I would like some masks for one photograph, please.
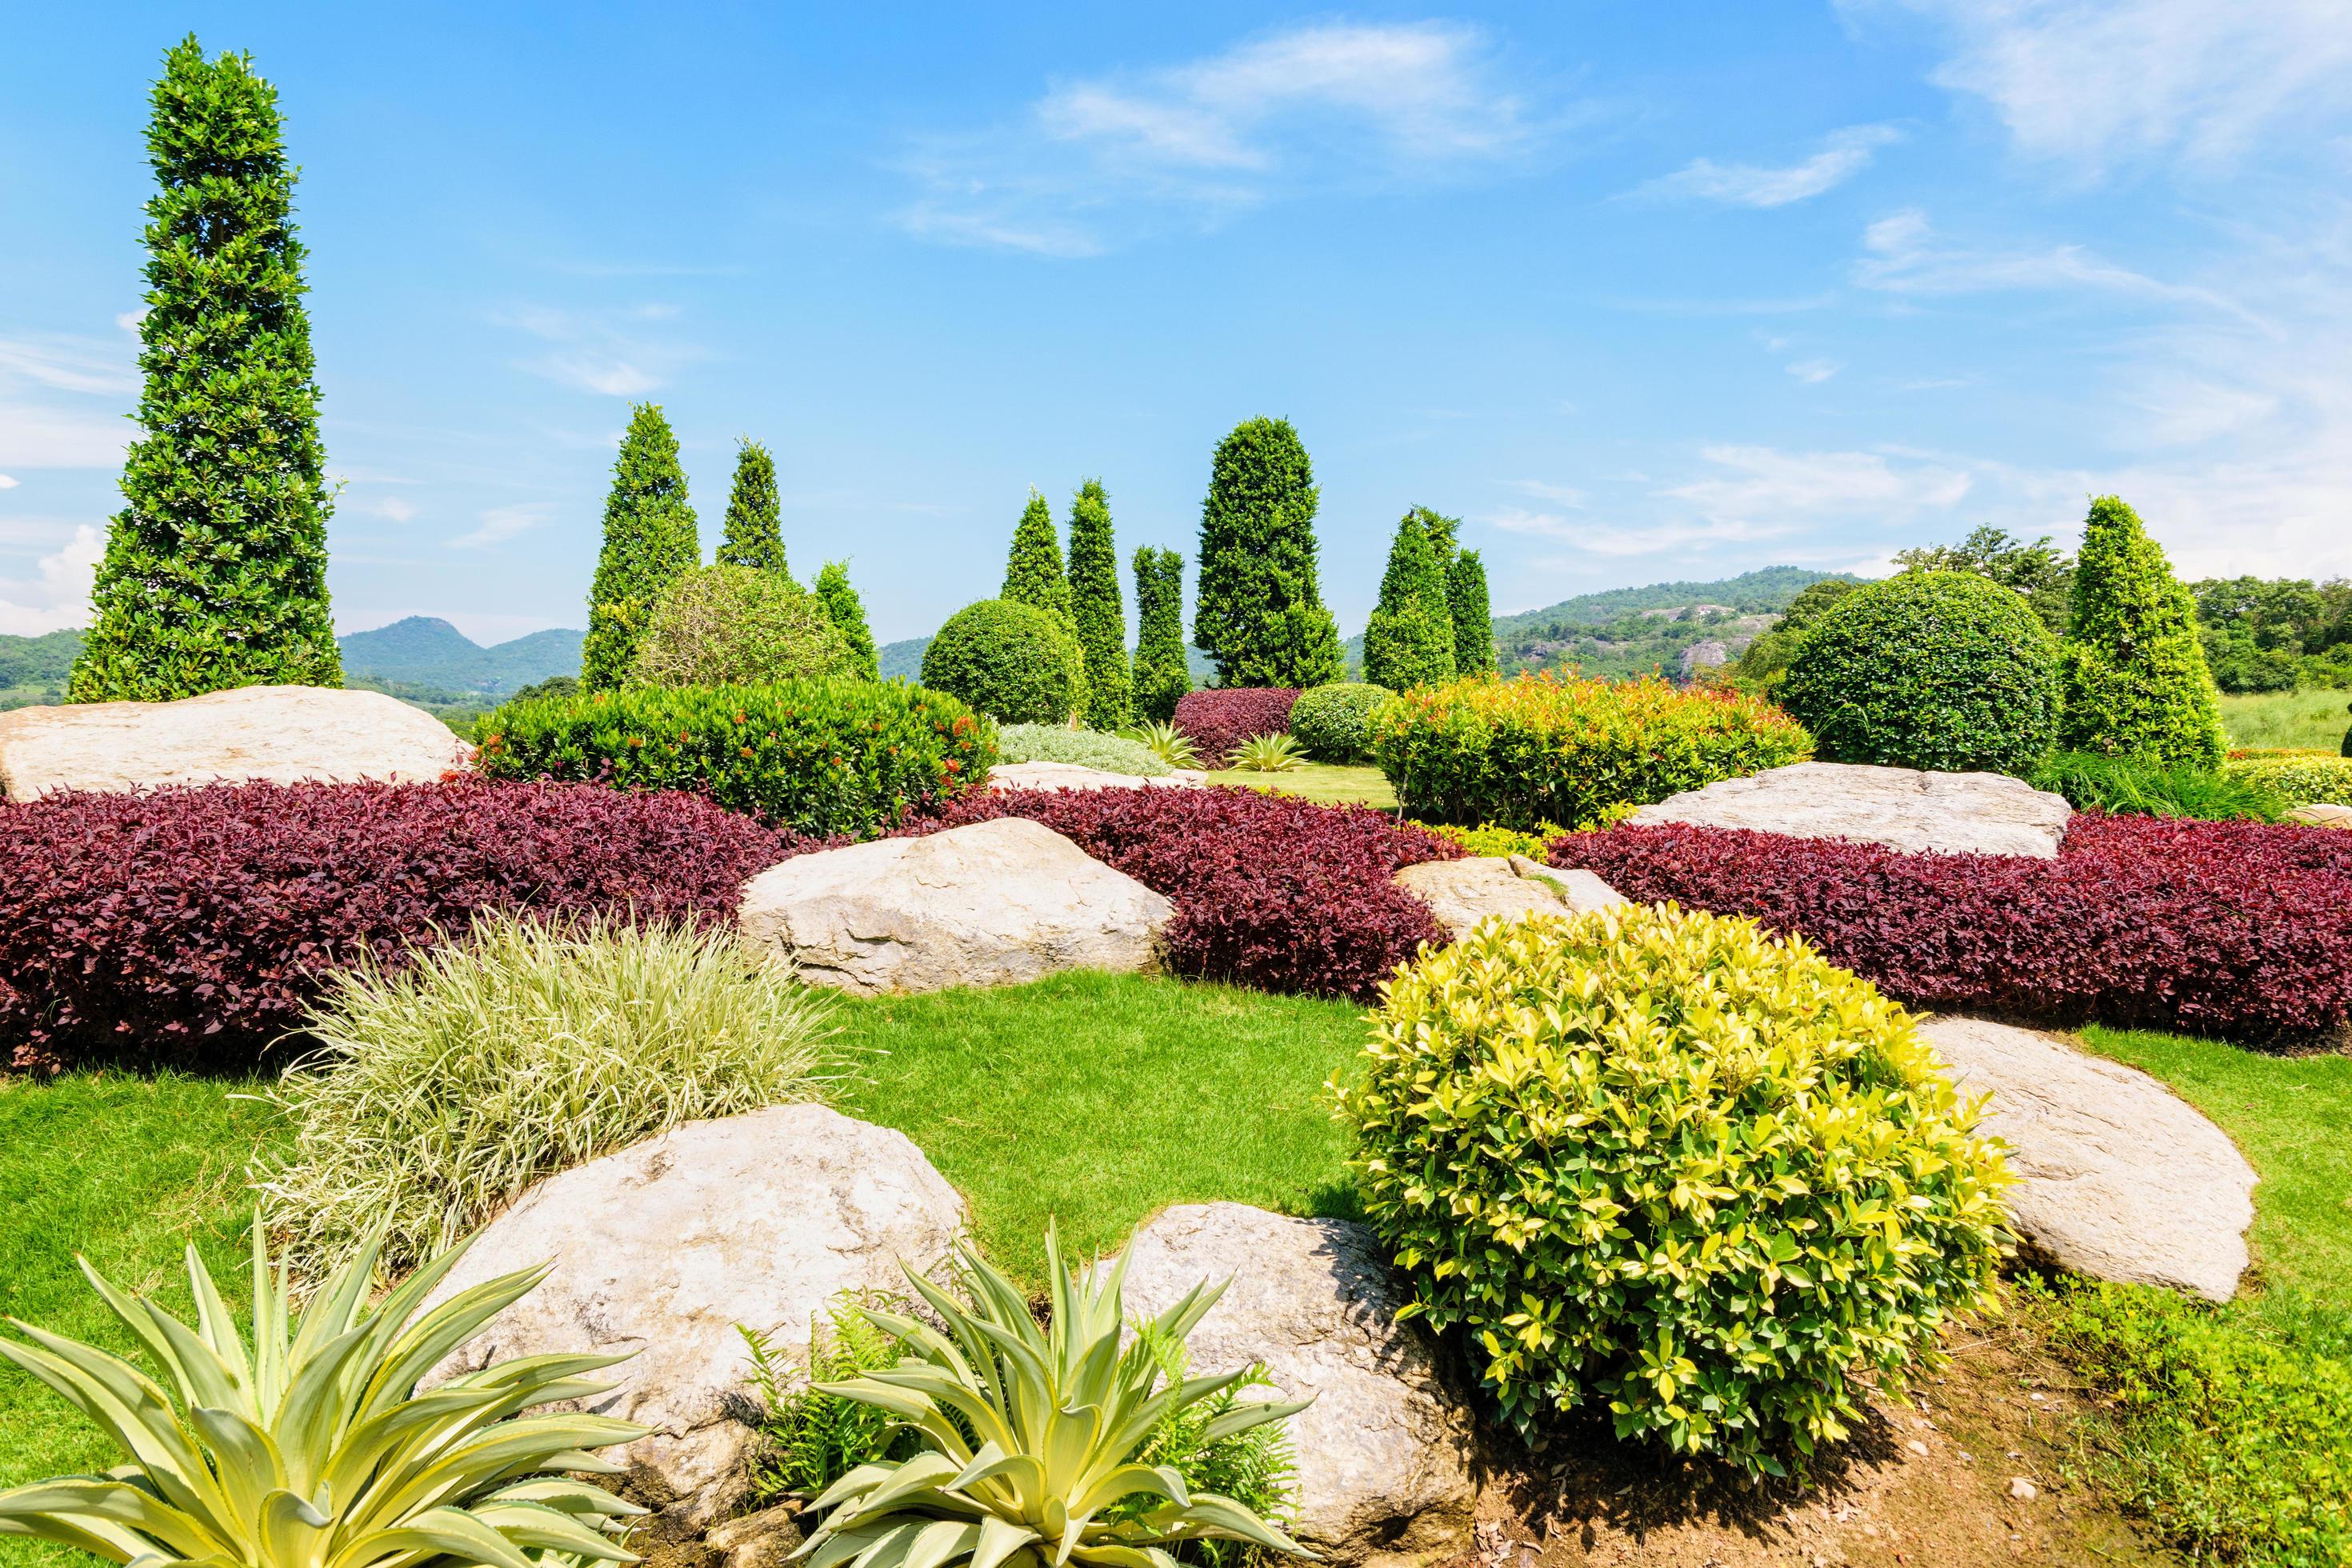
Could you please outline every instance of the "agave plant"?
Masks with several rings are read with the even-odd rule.
[[[1232,1498],[1191,1489],[1174,1467],[1137,1462],[1135,1456],[1171,1417],[1241,1382],[1247,1373],[1163,1383],[1167,1346],[1181,1346],[1224,1289],[1203,1282],[1122,1346],[1124,1258],[1094,1283],[1064,1268],[1055,1236],[1049,1229],[1045,1247],[1053,1288],[1050,1326],[1039,1329],[1020,1290],[973,1252],[959,1254],[958,1279],[973,1303],[970,1309],[909,1269],[909,1280],[947,1329],[873,1308],[858,1310],[909,1352],[898,1364],[823,1390],[887,1411],[919,1433],[924,1450],[900,1462],[864,1464],[843,1477],[810,1504],[826,1516],[796,1554],[814,1568],[941,1568],[969,1558],[971,1568],[1061,1568],[1073,1560],[1102,1568],[1176,1568],[1171,1548],[1189,1540],[1235,1540],[1286,1555],[1312,1556],[1279,1529]],[[1209,1421],[1199,1440],[1209,1443],[1295,1415],[1306,1403],[1238,1403]]]
[[[588,1414],[520,1415],[532,1406],[590,1396],[611,1386],[583,1376],[625,1357],[550,1354],[502,1362],[418,1394],[418,1379],[544,1277],[544,1269],[511,1273],[462,1291],[412,1323],[425,1299],[463,1252],[462,1245],[424,1266],[369,1313],[364,1302],[382,1232],[330,1279],[299,1315],[290,1315],[288,1270],[272,1265],[257,1215],[252,1243],[252,1343],[248,1346],[193,1245],[186,1264],[196,1311],[193,1328],[82,1266],[93,1287],[168,1376],[173,1394],[118,1356],[10,1319],[30,1343],[0,1339],[0,1354],[68,1400],[116,1443],[130,1461],[106,1474],[59,1478],[0,1492],[0,1534],[34,1536],[143,1568],[369,1568],[437,1561],[528,1568],[558,1559],[626,1563],[639,1560],[615,1539],[625,1518],[644,1510],[564,1472],[619,1472],[590,1450],[644,1436],[646,1428]]]
[[[1196,748],[1191,739],[1171,722],[1146,721],[1123,731],[1124,737],[1142,744],[1162,762],[1175,768],[1191,769],[1200,767],[1201,761]]]
[[[1235,747],[1230,755],[1229,765],[1235,770],[1272,773],[1290,772],[1303,766],[1306,761],[1305,753],[1294,738],[1286,733],[1250,737]]]

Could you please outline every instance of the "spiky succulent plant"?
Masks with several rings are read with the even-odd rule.
[[[394,1568],[444,1563],[531,1568],[551,1561],[632,1563],[639,1559],[614,1538],[635,1506],[565,1473],[618,1473],[591,1450],[643,1436],[646,1429],[596,1415],[521,1413],[535,1406],[593,1395],[610,1386],[583,1376],[623,1357],[551,1354],[509,1360],[417,1393],[418,1379],[544,1277],[543,1269],[507,1274],[460,1292],[419,1318],[419,1308],[463,1252],[462,1245],[421,1268],[370,1313],[365,1303],[381,1232],[331,1278],[299,1315],[291,1311],[287,1269],[272,1264],[257,1217],[252,1245],[252,1342],[249,1347],[193,1245],[186,1258],[196,1318],[193,1328],[82,1265],[93,1287],[166,1374],[172,1392],[119,1356],[10,1319],[30,1343],[0,1339],[0,1355],[56,1391],[106,1433],[130,1460],[103,1475],[63,1477],[0,1492],[0,1535],[34,1536],[145,1568]]]
[[[1307,760],[1306,754],[1293,736],[1285,733],[1249,737],[1235,747],[1229,756],[1229,765],[1235,770],[1269,773],[1281,773],[1294,771],[1303,766]]]
[[[1161,761],[1175,768],[1192,769],[1201,766],[1199,753],[1192,740],[1171,723],[1163,721],[1145,721],[1121,731],[1122,735],[1143,745]]]
[[[1203,1282],[1122,1345],[1125,1258],[1092,1280],[1066,1269],[1052,1231],[1045,1247],[1052,1288],[1050,1325],[1039,1329],[1020,1289],[972,1252],[960,1253],[956,1270],[971,1308],[909,1269],[909,1280],[947,1329],[877,1309],[857,1309],[908,1352],[898,1364],[823,1390],[890,1412],[919,1434],[924,1450],[900,1462],[864,1464],[843,1477],[810,1505],[826,1516],[796,1554],[813,1568],[941,1568],[968,1560],[971,1568],[1062,1568],[1072,1561],[1101,1568],[1176,1568],[1171,1548],[1191,1539],[1230,1539],[1293,1556],[1312,1555],[1257,1513],[1227,1497],[1192,1490],[1174,1467],[1137,1462],[1135,1456],[1172,1415],[1239,1383],[1248,1371],[1165,1384],[1160,1373],[1167,1347],[1181,1346],[1224,1289]],[[1303,1403],[1239,1403],[1209,1421],[1202,1438],[1209,1443],[1296,1414]]]

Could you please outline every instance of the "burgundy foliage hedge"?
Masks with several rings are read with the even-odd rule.
[[[1172,900],[1177,913],[1165,931],[1169,967],[1176,973],[1273,991],[1365,997],[1424,941],[1446,940],[1425,906],[1390,882],[1402,867],[1463,855],[1454,842],[1415,827],[1397,827],[1370,808],[1323,806],[1291,798],[1222,787],[999,792],[968,796],[951,805],[943,820],[907,829],[917,834],[1008,816],[1033,819]]]
[[[330,973],[366,953],[396,964],[411,943],[465,929],[478,912],[497,907],[582,912],[631,908],[645,915],[706,919],[731,917],[740,881],[800,847],[800,840],[683,793],[629,794],[591,784],[452,783],[400,786],[250,784],[125,795],[62,795],[0,810],[0,1032],[18,1068],[46,1068],[84,1058],[120,1058],[205,1066],[246,1065],[292,1028]]]
[[[1909,1005],[2003,1015],[2067,1026],[2094,1022],[2263,1039],[2336,1027],[2352,1015],[2352,834],[2295,826],[2078,815],[2057,858],[1904,854],[1872,845],[1678,825],[1563,836],[1549,847],[1554,865],[1589,868],[1631,898],[1750,915],[1775,931],[1796,932]]]
[[[1249,738],[1287,733],[1291,710],[1300,692],[1296,689],[1195,689],[1179,699],[1171,724],[1193,742],[1204,767],[1223,767],[1232,751]]]

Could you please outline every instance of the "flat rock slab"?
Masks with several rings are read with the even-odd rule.
[[[2073,810],[2063,797],[2002,773],[1946,773],[1827,763],[1804,763],[1716,784],[1640,808],[1628,820],[1641,826],[1676,823],[1879,843],[1902,851],[2053,858],[2058,854]]]
[[[906,1136],[810,1103],[696,1123],[540,1182],[483,1230],[429,1304],[491,1278],[552,1261],[548,1279],[436,1369],[432,1383],[512,1357],[554,1352],[635,1353],[633,1358],[596,1375],[615,1386],[592,1403],[596,1411],[655,1428],[618,1455],[632,1472],[632,1489],[676,1522],[698,1528],[731,1515],[751,1495],[753,1433],[734,1417],[750,1372],[739,1323],[764,1331],[781,1357],[803,1363],[813,1321],[841,1291],[905,1292],[900,1259],[923,1271],[940,1266],[965,1224],[962,1201]]]
[[[1157,966],[1159,931],[1174,914],[1171,901],[1126,875],[1093,859],[1065,837],[1028,819],[1008,817],[910,838],[887,839],[798,857],[762,872],[744,886],[739,921],[748,939],[789,956],[808,982],[866,994],[924,992],[951,987],[1019,984],[1075,968],[1135,973]]]
[[[1981,1020],[1946,1016],[1921,1027],[1962,1094],[1992,1096],[1984,1129],[2011,1144],[2010,1169],[2019,1179],[2009,1196],[2016,1226],[2029,1253],[2077,1273],[2109,1281],[2159,1286],[2220,1301],[2231,1300],[2250,1260],[2245,1234],[2254,1216],[2255,1172],[2221,1128],[2146,1073],[2083,1052],[2062,1039],[2039,1032]]]
[[[1131,1316],[1164,1312],[1202,1279],[1232,1282],[1189,1341],[1193,1375],[1215,1375],[1261,1363],[1279,1393],[1255,1389],[1244,1397],[1315,1398],[1290,1424],[1297,1493],[1297,1537],[1325,1556],[1347,1563],[1402,1562],[1449,1554],[1466,1545],[1475,1500],[1473,1423],[1466,1405],[1441,1373],[1423,1330],[1394,1316],[1408,1299],[1390,1271],[1388,1257],[1368,1227],[1347,1220],[1287,1218],[1237,1203],[1171,1207],[1141,1227],[1129,1244],[1125,1304]]]
[[[1392,879],[1396,885],[1423,901],[1453,938],[1459,940],[1488,915],[1514,919],[1529,914],[1579,913],[1629,902],[1596,875],[1582,869],[1561,870],[1543,866],[1526,857],[1515,855],[1427,862],[1402,868]]]
[[[2287,820],[2305,825],[2343,829],[2352,827],[2352,806],[2332,804],[2315,804],[2295,807],[2286,814]]]
[[[11,801],[26,801],[60,790],[106,792],[224,782],[429,782],[467,764],[472,749],[436,718],[383,693],[298,686],[255,686],[161,703],[116,702],[25,708],[0,714],[0,788]]]
[[[1176,771],[1165,775],[1137,775],[1064,763],[1040,761],[1001,764],[992,769],[986,784],[989,790],[1039,789],[1076,789],[1176,787],[1201,787],[1205,777],[1197,771]]]

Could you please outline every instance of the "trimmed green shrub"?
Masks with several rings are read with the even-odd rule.
[[[139,324],[142,390],[121,483],[126,505],[114,516],[89,602],[96,616],[68,680],[68,701],[167,700],[252,684],[341,685],[326,581],[326,526],[334,498],[326,479],[302,269],[306,253],[290,217],[295,170],[288,163],[275,87],[254,72],[249,56],[225,54],[208,62],[193,34],[171,49],[154,92],[146,147],[160,190],[148,205],[145,312]]]
[[[2058,647],[2038,616],[2017,593],[1974,574],[1922,570],[1865,585],[1836,600],[1804,634],[1778,691],[1780,702],[1811,731],[1823,757],[1841,762],[1947,771],[2023,772],[2051,751],[2056,729]]]
[[[878,656],[859,596],[848,577],[845,562],[828,562],[821,568],[813,588],[814,595],[850,649],[855,664],[852,672],[867,680],[878,678]]]
[[[674,579],[698,567],[699,557],[697,520],[689,505],[676,439],[658,405],[637,405],[621,445],[604,511],[603,543],[591,591],[589,623],[583,651],[582,682],[592,691],[618,688],[627,678],[654,607]]]
[[[1034,605],[999,599],[982,601],[955,613],[933,637],[923,654],[923,685],[952,695],[1004,723],[1066,723],[1083,705],[1087,691],[1082,652],[1060,618]]]
[[[1314,521],[1319,497],[1307,453],[1288,421],[1260,417],[1243,422],[1219,444],[1202,510],[1193,641],[1215,662],[1220,687],[1302,689],[1344,679],[1344,662],[1333,617],[1319,599]]]
[[[999,597],[1005,602],[1028,605],[1049,612],[1075,632],[1071,620],[1071,596],[1059,542],[1047,503],[1042,494],[1033,489],[1012,541],[1006,574]]]
[[[2194,600],[2130,506],[2110,495],[2092,502],[2073,584],[2072,621],[2063,660],[2063,709],[2059,739],[2065,749],[2143,757],[2163,763],[2212,768],[2221,762],[2225,745],[2217,692],[2200,638]]]
[[[1733,678],[1743,689],[1767,695],[1775,694],[1804,632],[1831,606],[1864,585],[1853,579],[1824,578],[1800,591],[1778,621],[1751,643],[1732,668]]]
[[[667,687],[738,685],[864,673],[857,659],[816,598],[802,590],[782,572],[723,564],[688,571],[673,580],[662,594],[649,617],[629,675],[632,684]]]
[[[724,516],[724,535],[716,555],[716,563],[772,572],[790,579],[785,551],[781,536],[780,505],[773,458],[765,447],[748,438],[741,439],[728,506]]]
[[[1507,1418],[1524,1431],[1588,1404],[1608,1409],[1617,1435],[1775,1474],[1859,1423],[1864,1367],[1895,1375],[1933,1360],[1946,1320],[1989,1305],[2007,1234],[2002,1162],[1901,1007],[1801,943],[1769,936],[1751,921],[1635,905],[1579,916],[1488,921],[1453,946],[1427,952],[1388,983],[1359,1079],[1340,1086],[1341,1111],[1360,1138],[1353,1166],[1368,1215],[1413,1289],[1409,1311],[1460,1337]]]
[[[2085,752],[2060,752],[2039,763],[2027,777],[2033,787],[2061,795],[2075,808],[2106,813],[2210,820],[2279,820],[2288,803],[2266,784],[2223,771],[2162,767],[2136,759]]]
[[[1466,676],[1495,671],[1496,661],[1490,596],[1486,574],[1478,551],[1460,551],[1446,567],[1446,595],[1454,634],[1454,661],[1457,674]]]
[[[1391,694],[1387,687],[1368,683],[1331,683],[1301,693],[1292,707],[1289,721],[1290,732],[1318,762],[1351,763],[1365,755],[1368,745],[1367,725],[1370,713]]]
[[[1137,776],[1165,776],[1174,770],[1145,743],[1117,735],[1056,725],[1021,723],[1000,726],[997,742],[1000,759],[1003,763],[1055,762]]]
[[[2352,757],[2314,752],[2280,756],[2226,759],[2221,767],[2223,775],[2242,785],[2273,794],[2287,807],[2321,804],[2352,805]]]
[[[314,1278],[350,1256],[377,1225],[388,1225],[383,1258],[397,1272],[450,1247],[512,1203],[532,1183],[691,1121],[821,1097],[828,1066],[824,1008],[781,966],[722,930],[604,918],[549,924],[501,910],[479,919],[465,940],[414,953],[396,970],[367,959],[336,974],[304,1022],[323,1047],[293,1065],[266,1098],[288,1118],[294,1142],[258,1173],[264,1216],[300,1270]]]
[[[1165,725],[1172,720],[1177,702],[1192,688],[1182,637],[1181,556],[1173,551],[1140,546],[1133,557],[1138,607],[1139,637],[1135,658],[1132,704],[1136,716],[1146,722]]]
[[[1810,752],[1809,738],[1784,712],[1759,700],[1717,689],[1676,688],[1654,678],[1620,683],[1573,679],[1546,671],[1508,681],[1482,677],[1398,694],[1373,710],[1367,721],[1369,752],[1393,786],[1404,815],[1427,822],[1499,825],[1530,831],[1546,823],[1583,823],[1621,804],[1647,805],[1680,792],[1803,760]]]
[[[1392,690],[1438,684],[1454,678],[1453,616],[1447,600],[1444,569],[1431,543],[1424,509],[1414,509],[1400,519],[1377,602],[1365,633],[1364,668],[1366,681]]]
[[[683,790],[808,837],[876,837],[982,783],[997,758],[992,729],[952,695],[900,682],[877,683],[837,678],[754,686],[649,688],[507,703],[480,721],[475,767],[490,779],[594,781],[626,790]]]
[[[1088,689],[1085,720],[1092,729],[1112,732],[1132,718],[1132,679],[1126,643],[1126,628],[1107,492],[1098,479],[1084,482],[1073,501],[1070,521],[1068,575],[1073,626],[1085,659]]]

